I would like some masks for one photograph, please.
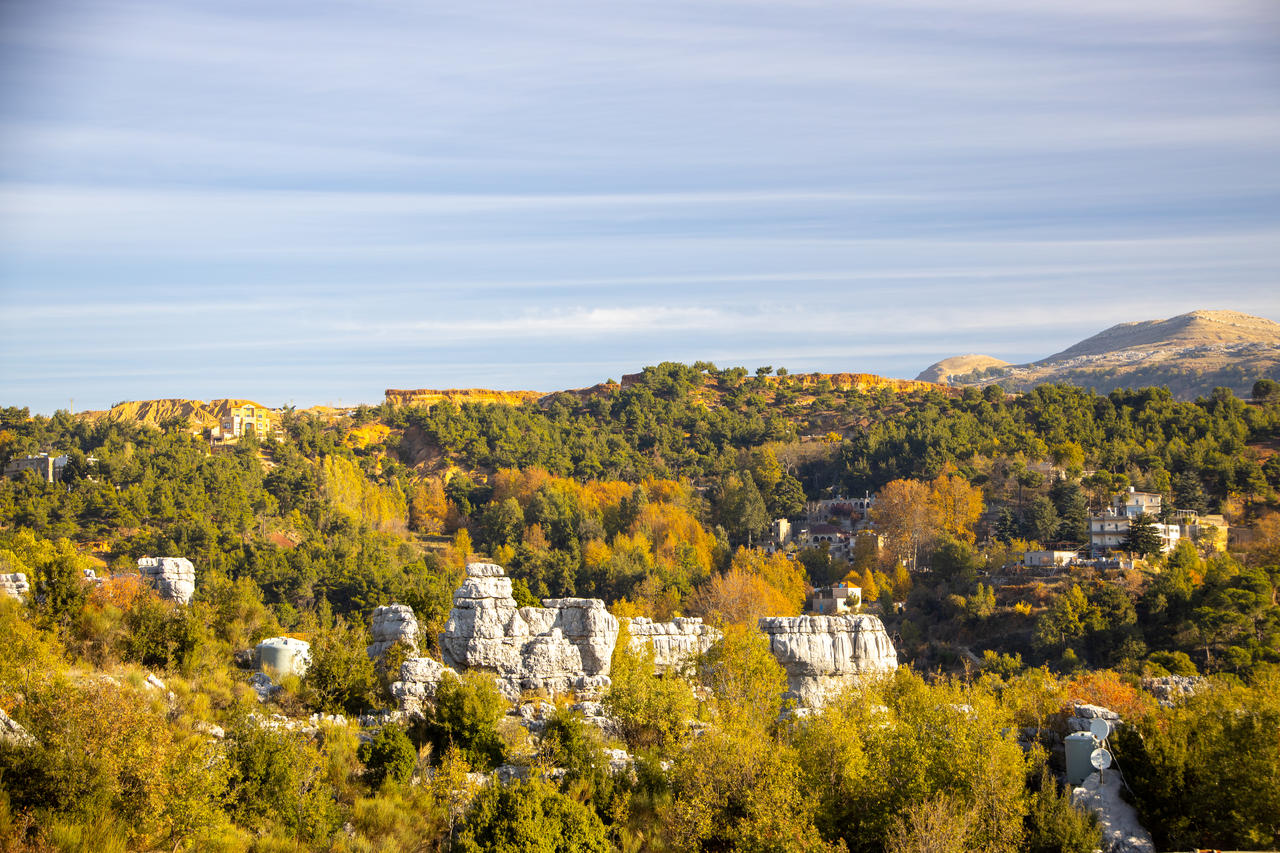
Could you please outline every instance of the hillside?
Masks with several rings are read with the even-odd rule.
[[[1238,312],[1199,310],[1167,319],[1125,323],[1114,326],[1034,363],[1002,366],[993,359],[981,363],[982,356],[963,356],[939,362],[920,375],[920,379],[935,374],[958,386],[999,384],[1007,390],[1020,391],[1048,382],[1066,383],[1106,393],[1118,387],[1167,386],[1179,399],[1193,399],[1210,393],[1217,386],[1229,387],[1239,395],[1247,397],[1254,382],[1261,378],[1280,378],[1280,323]],[[965,359],[976,359],[968,371],[961,372],[951,365],[963,365]]]
[[[974,354],[966,354],[945,359],[934,364],[924,370],[916,377],[916,381],[946,384],[951,377],[964,375],[980,371],[1009,366],[1009,362],[988,355]]]
[[[533,391],[509,391],[485,389],[416,389],[412,390],[388,389],[384,392],[386,403],[394,407],[413,406],[429,407],[439,402],[446,401],[458,404],[467,402],[474,403],[495,403],[513,405],[536,401],[543,397],[544,393]]]
[[[81,417],[109,420],[157,426],[164,422],[175,418],[186,422],[192,426],[213,426],[235,406],[250,405],[263,408],[269,408],[253,401],[242,399],[216,399],[208,402],[176,398],[121,402],[104,411],[88,411],[80,413]]]

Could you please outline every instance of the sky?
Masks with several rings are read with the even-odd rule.
[[[938,359],[976,351],[1019,363],[1042,358],[1118,322],[1165,318],[1199,308],[1234,309],[1280,321],[1280,5],[1268,0],[964,0],[656,0],[631,3],[450,0],[0,0],[0,404],[80,411],[131,399],[245,397],[270,405],[380,403],[385,388],[456,387],[549,390],[587,386],[665,360],[912,377]]]

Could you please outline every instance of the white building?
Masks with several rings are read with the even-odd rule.
[[[845,583],[839,583],[832,586],[815,589],[811,595],[809,602],[809,612],[826,615],[840,615],[856,609],[861,606],[861,588]]]
[[[1069,565],[1078,558],[1078,552],[1074,551],[1045,550],[1041,551],[1027,551],[1024,555],[1024,565],[1030,568],[1051,568]]]
[[[1130,530],[1131,519],[1139,514],[1129,515],[1110,511],[1090,517],[1090,543],[1092,555],[1096,557],[1108,551],[1125,549]],[[1179,525],[1155,522],[1154,527],[1160,537],[1162,554],[1173,550],[1181,536]]]

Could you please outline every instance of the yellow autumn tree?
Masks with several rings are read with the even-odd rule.
[[[773,615],[793,615],[802,609],[808,592],[803,567],[798,561],[790,560],[780,553],[768,554],[760,550],[740,547],[732,558],[731,567],[757,575],[782,595],[789,603],[794,613],[785,614],[779,613]]]
[[[880,589],[875,577],[875,575],[871,569],[867,569],[862,572],[859,582],[861,587],[862,601],[870,603],[877,601],[880,595]]]
[[[414,485],[410,492],[408,508],[410,529],[427,534],[438,534],[443,531],[448,514],[449,506],[440,478],[430,477]]]
[[[941,474],[930,485],[929,501],[939,530],[956,538],[970,543],[974,541],[974,526],[985,508],[981,490],[973,486],[962,477],[952,474]]]
[[[330,455],[325,457],[321,465],[322,492],[332,506],[375,528],[385,530],[403,530],[408,516],[408,504],[404,492],[398,488],[382,487],[370,481],[353,460],[337,455]]]
[[[893,480],[880,490],[870,511],[871,517],[876,529],[886,540],[886,545],[897,558],[915,565],[920,551],[936,536],[937,526],[931,499],[931,490],[927,483],[911,479]]]
[[[713,576],[710,581],[693,595],[691,608],[714,624],[729,625],[755,626],[761,616],[781,616],[798,615],[800,609],[782,593],[757,574],[731,567],[727,572]]]

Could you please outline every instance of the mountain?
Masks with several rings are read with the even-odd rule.
[[[934,364],[924,370],[916,377],[917,381],[947,384],[951,377],[964,375],[994,368],[1009,366],[1009,362],[990,356],[978,354],[966,354],[945,359]]]
[[[1214,387],[1227,386],[1241,396],[1248,396],[1257,378],[1280,379],[1280,323],[1234,311],[1199,310],[1167,319],[1125,323],[1113,326],[1058,353],[1028,364],[1010,365],[988,356],[970,355],[946,359],[923,371],[918,380],[947,382],[954,386],[998,384],[1010,391],[1025,390],[1041,383],[1060,382],[1107,392],[1119,387],[1166,386],[1181,400],[1209,394]]]

